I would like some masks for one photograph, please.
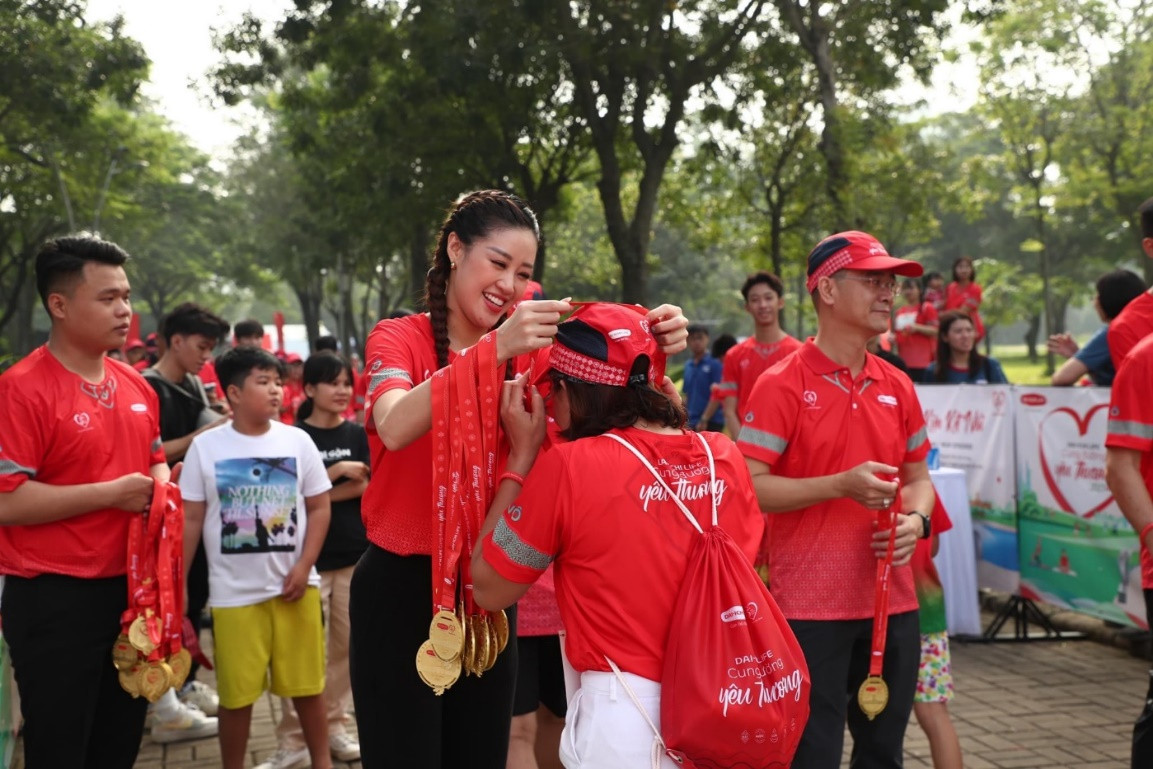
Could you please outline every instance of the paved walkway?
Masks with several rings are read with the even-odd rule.
[[[959,733],[967,769],[1115,769],[1128,766],[1130,733],[1147,687],[1148,664],[1119,647],[1129,636],[1075,614],[1067,622],[1090,631],[1096,640],[1001,643],[952,643],[953,657],[958,696],[950,708]],[[215,739],[165,746],[151,744],[146,737],[136,765],[137,769],[198,769],[219,766],[219,748]],[[253,766],[275,750],[273,727],[279,704],[266,696],[256,707],[249,750]],[[927,740],[915,722],[910,725],[906,742],[907,768],[932,767]]]

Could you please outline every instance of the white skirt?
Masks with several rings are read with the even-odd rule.
[[[614,673],[587,671],[580,673],[580,687],[570,700],[564,729],[561,736],[560,759],[565,769],[678,769],[678,765],[664,754],[655,734]],[[621,672],[621,676],[627,683],[656,728],[660,729],[660,702],[661,684],[633,674]]]

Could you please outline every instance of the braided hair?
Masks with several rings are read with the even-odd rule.
[[[497,230],[510,229],[527,229],[533,232],[538,242],[538,253],[541,234],[535,214],[524,201],[515,195],[504,191],[490,189],[467,193],[456,200],[450,209],[440,230],[431,266],[426,276],[425,303],[429,310],[438,368],[447,366],[449,346],[447,289],[452,266],[448,253],[449,234],[455,233],[465,247]]]

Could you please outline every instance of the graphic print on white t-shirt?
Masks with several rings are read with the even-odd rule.
[[[268,552],[293,552],[296,548],[298,525],[298,476],[295,456],[268,458],[232,458],[215,461],[215,477],[220,506],[221,537],[220,550],[222,555]]]

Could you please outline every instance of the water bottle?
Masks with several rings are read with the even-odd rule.
[[[929,470],[931,471],[939,469],[940,465],[939,450],[937,447],[931,447],[927,457],[927,465]]]

